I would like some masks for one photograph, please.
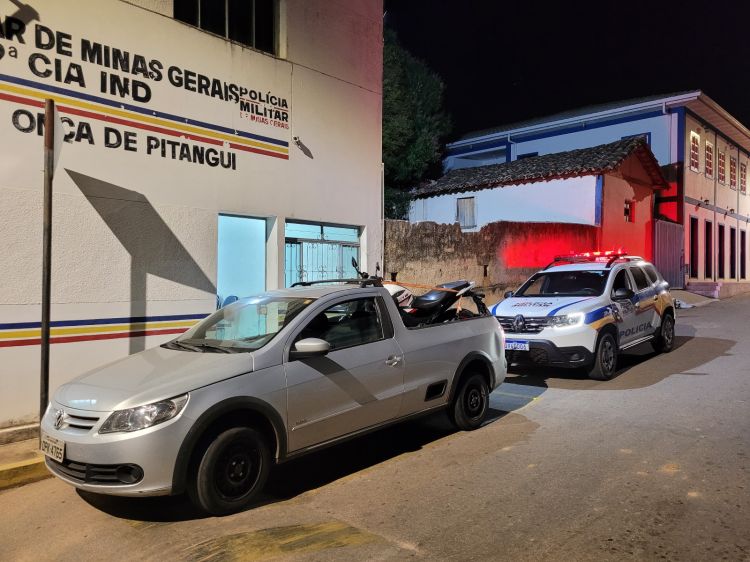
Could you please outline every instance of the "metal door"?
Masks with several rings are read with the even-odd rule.
[[[654,232],[654,264],[672,288],[684,288],[684,225],[660,220],[656,220]]]

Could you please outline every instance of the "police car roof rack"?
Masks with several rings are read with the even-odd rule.
[[[361,289],[369,286],[382,287],[382,279],[372,277],[365,279],[360,278],[340,279],[334,279],[310,281],[302,281],[294,283],[291,287],[301,287],[299,286],[307,287],[312,285],[333,283],[352,284],[356,284],[360,286]]]

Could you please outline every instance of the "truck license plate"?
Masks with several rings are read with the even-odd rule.
[[[65,442],[54,438],[46,434],[42,433],[41,445],[40,448],[42,453],[58,462],[62,463],[64,458]]]
[[[510,340],[506,340],[505,345],[505,350],[512,350],[529,351],[529,342],[527,341]]]

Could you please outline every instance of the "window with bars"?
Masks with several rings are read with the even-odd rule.
[[[747,167],[744,163],[740,165],[740,192],[746,195],[747,189]]]
[[[699,172],[700,170],[699,156],[700,142],[700,137],[696,132],[691,132],[690,139],[690,168],[692,171]]]
[[[706,141],[705,150],[705,175],[710,178],[713,178],[714,174],[714,148],[712,144]]]
[[[178,20],[224,37],[232,41],[246,45],[274,55],[276,51],[277,0],[174,0],[173,17]]]
[[[724,152],[718,152],[718,181],[721,183],[726,183],[726,161]]]
[[[737,188],[737,161],[735,157],[730,157],[730,188],[736,190]]]
[[[459,224],[461,228],[476,228],[475,207],[475,197],[466,197],[464,198],[458,198],[457,203],[456,220]]]
[[[635,202],[631,200],[626,200],[624,203],[624,216],[625,222],[635,222]]]

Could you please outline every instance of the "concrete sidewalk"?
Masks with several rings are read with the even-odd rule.
[[[693,307],[701,307],[719,300],[711,298],[695,293],[678,289],[670,289],[670,291],[672,298],[683,302]]]
[[[20,486],[50,477],[51,475],[45,466],[43,456],[39,450],[39,443],[37,438],[6,444],[0,446],[0,490]]]

